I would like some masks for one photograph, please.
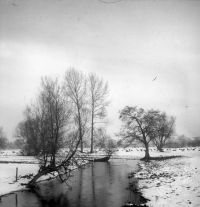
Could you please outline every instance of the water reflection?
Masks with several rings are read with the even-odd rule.
[[[91,168],[92,172],[92,193],[93,203],[94,207],[97,207],[96,202],[95,186],[95,174],[94,169],[94,165],[93,163]]]
[[[16,193],[15,197],[15,201],[16,207],[18,207],[18,195]]]
[[[132,201],[139,205],[141,198],[137,191],[137,181],[133,177],[128,179],[127,177],[129,173],[137,168],[136,164],[137,162],[136,160],[130,161],[117,160],[106,163],[94,163],[84,169],[80,169],[75,172],[69,183],[71,188],[66,184],[62,184],[57,180],[52,181],[44,183],[40,185],[36,192],[19,192],[15,194],[15,199],[12,199],[13,194],[7,197],[3,197],[2,202],[0,202],[0,206],[4,207],[13,206],[18,207],[22,207],[27,206],[27,198],[28,200],[28,206],[41,207],[83,207],[119,207],[123,206],[125,202]]]

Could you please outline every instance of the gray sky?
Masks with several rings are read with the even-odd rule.
[[[62,77],[66,69],[71,66],[86,73],[94,72],[109,82],[111,103],[108,112],[109,122],[108,129],[111,134],[118,132],[121,124],[118,119],[119,111],[126,105],[143,107],[147,109],[154,108],[164,110],[170,115],[176,116],[176,123],[177,133],[189,136],[200,136],[200,100],[199,96],[200,86],[200,75],[199,71],[200,61],[200,1],[184,0],[123,0],[117,3],[107,4],[97,0],[0,0],[0,123],[11,140],[16,126],[23,117],[23,111],[35,96],[39,87],[41,75],[49,75]],[[151,81],[156,77],[156,81]]]

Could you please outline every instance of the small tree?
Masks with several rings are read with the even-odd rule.
[[[0,149],[5,149],[7,147],[8,141],[8,140],[3,130],[3,127],[0,127]]]
[[[158,150],[162,152],[163,150],[163,148],[168,140],[171,138],[174,132],[175,118],[173,117],[169,117],[165,114],[167,113],[161,113],[160,116],[159,121],[157,123],[155,134],[152,136],[155,136],[155,139],[153,139],[153,143],[154,143]]]
[[[35,117],[35,116],[31,108],[29,107],[27,107],[24,113],[24,115],[25,119],[18,124],[16,130],[15,135],[17,139],[22,139],[24,142],[23,146],[20,147],[23,147],[23,153],[25,153],[25,155],[32,156],[36,156],[40,153],[41,149],[42,145],[41,147],[39,132],[40,132],[40,122],[39,117]]]
[[[159,111],[154,110],[150,110],[146,111],[142,108],[132,107],[126,106],[120,113],[120,117],[119,117],[123,122],[124,124],[120,132],[120,136],[122,137],[122,141],[123,141],[130,144],[135,140],[136,140],[143,144],[145,148],[145,159],[149,159],[150,158],[149,151],[149,144],[154,138],[153,134],[155,133],[157,123],[159,119]]]
[[[115,152],[117,148],[117,144],[115,140],[113,139],[108,135],[107,134],[104,128],[99,128],[98,131],[97,136],[98,138],[96,143],[96,147],[98,147],[100,149],[104,150],[106,154],[110,157]]]
[[[94,139],[95,120],[102,119],[106,116],[106,106],[108,106],[108,101],[106,101],[107,96],[108,92],[108,84],[103,82],[103,80],[98,78],[95,74],[90,74],[88,78],[88,87],[89,87],[88,91],[89,99],[89,105],[91,117],[91,147],[90,152],[93,153]]]

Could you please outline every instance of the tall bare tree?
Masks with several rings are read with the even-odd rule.
[[[124,124],[121,130],[120,134],[122,137],[122,141],[124,141],[130,144],[135,140],[136,140],[143,144],[145,148],[145,159],[149,159],[150,158],[149,151],[149,143],[156,137],[152,136],[155,134],[156,127],[159,120],[159,114],[160,112],[155,110],[151,110],[145,111],[145,110],[141,108],[133,107],[126,106],[120,113],[120,118],[124,123]]]
[[[158,123],[157,128],[154,135],[152,136],[155,136],[155,140],[154,138],[153,141],[158,150],[162,152],[163,150],[163,148],[168,140],[171,138],[174,133],[175,127],[175,118],[173,117],[169,117],[165,114],[167,113],[161,113],[160,116]]]
[[[54,80],[46,77],[42,80],[42,88],[39,99],[39,108],[35,110],[37,110],[40,116],[43,120],[42,121],[45,130],[44,132],[45,136],[45,141],[49,140],[48,141],[47,143],[50,147],[49,149],[51,154],[50,159],[52,165],[54,166],[55,164],[55,157],[57,152],[62,144],[64,137],[65,127],[67,123],[69,120],[70,114],[71,112],[63,95],[61,86],[59,84],[57,79]]]
[[[69,97],[74,108],[73,113],[75,121],[78,127],[79,136],[81,148],[81,152],[83,152],[83,140],[84,134],[86,130],[86,126],[88,118],[87,102],[86,97],[86,79],[84,75],[80,72],[76,70],[73,68],[72,68],[65,72],[64,86],[64,90],[67,97]]]
[[[103,119],[106,115],[106,105],[107,107],[109,102],[105,99],[107,99],[108,91],[108,84],[103,82],[103,80],[98,78],[98,76],[94,74],[91,73],[88,78],[88,88],[89,100],[89,106],[91,114],[91,147],[90,152],[93,153],[94,140],[94,136],[95,122],[97,120]]]

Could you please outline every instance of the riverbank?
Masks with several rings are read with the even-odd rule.
[[[36,174],[39,168],[38,161],[35,157],[31,156],[24,156],[20,155],[20,150],[3,150],[1,151],[0,152],[0,187],[1,185],[0,192],[0,196],[1,196],[15,191],[27,189],[26,188],[24,184],[28,182],[29,178],[25,175]],[[144,149],[142,148],[131,148],[125,149],[121,148],[117,150],[117,151],[113,156],[114,159],[130,159],[130,160],[134,159],[139,160],[137,159],[143,158],[142,157],[144,153]],[[92,154],[88,154],[95,157],[96,156],[105,156],[105,152],[97,150]],[[16,179],[16,168],[18,171],[18,178],[16,182]],[[85,149],[86,153],[88,151],[89,153],[89,149]]]
[[[137,181],[134,177],[130,179],[128,177],[129,172],[134,172],[138,170],[138,160],[112,159],[108,162],[96,162],[74,171],[73,175],[68,181],[67,186],[65,183],[61,184],[57,179],[46,182],[41,182],[36,190],[38,192],[34,193],[29,191],[20,191],[6,196],[2,196],[1,207],[8,207],[6,206],[19,207],[26,206],[28,201],[29,206],[39,207],[44,206],[66,206],[77,207],[75,206],[84,207],[84,206],[91,207],[102,207],[117,207],[115,206],[121,207],[129,201],[134,201],[138,206],[145,201],[137,191]],[[130,186],[135,190],[128,189],[130,181],[133,185]]]
[[[183,157],[157,161],[158,160],[153,160],[149,162],[142,161],[138,163],[140,170],[136,173],[135,177],[139,180],[139,188],[145,198],[149,199],[147,205],[151,207],[168,207],[169,205],[175,207],[181,206],[182,207],[187,206],[198,207],[200,204],[200,164],[199,166],[200,158],[200,153],[199,148],[193,148],[189,149],[179,149],[172,152],[177,155],[182,155]]]
[[[27,190],[26,185],[34,175],[38,173],[39,167],[39,162],[35,157],[31,156],[21,156],[20,154],[20,150],[5,150],[0,152],[0,196],[6,195],[10,193],[23,190]],[[58,174],[54,172],[55,176],[51,175],[52,174],[45,175],[39,178],[37,182],[48,180],[53,178]],[[72,166],[72,170],[76,170],[77,166]],[[84,165],[88,162],[83,162],[80,164]]]
[[[1,163],[0,166],[0,196],[7,194],[8,194],[15,191],[27,189],[26,188],[24,184],[28,182],[29,180],[27,176],[26,175],[32,174],[36,174],[39,168],[38,164],[9,164]],[[18,178],[16,182],[16,179],[16,169],[18,169]]]
[[[194,206],[200,203],[198,195],[200,195],[200,183],[199,179],[200,170],[198,164],[200,160],[200,148],[189,148],[169,149],[165,149],[164,152],[158,152],[153,146],[150,150],[150,155],[153,157],[180,156],[184,156],[179,158],[175,158],[168,160],[153,160],[149,162],[139,161],[139,165],[140,169],[138,173],[136,173],[136,177],[139,181],[139,189],[142,193],[144,197],[150,200],[148,203],[149,206],[167,206],[169,202],[173,203],[173,206],[187,206],[189,205]],[[27,183],[29,179],[24,175],[37,173],[39,168],[37,161],[34,157],[19,156],[19,151],[6,151],[0,154],[0,161],[5,161],[9,164],[0,163],[0,196],[11,192],[25,189],[24,183]],[[144,148],[127,148],[125,149],[121,148],[116,151],[116,153],[112,156],[113,160],[121,159],[128,160],[140,160],[144,155]],[[101,151],[96,151],[92,156],[101,156],[105,153]],[[9,163],[9,161],[29,162],[25,164]],[[16,183],[16,168],[18,168],[19,179]]]
[[[35,157],[31,156],[23,156],[20,154],[20,150],[2,150],[0,153],[0,196],[8,194],[12,192],[18,191],[21,190],[25,190],[26,188],[24,184],[28,182],[29,178],[25,175],[29,175],[32,174],[32,175],[36,174],[39,169],[38,161]],[[136,154],[130,155],[126,153],[126,150],[120,148],[114,157],[118,159],[122,157],[124,158],[137,159],[137,158]],[[105,155],[105,152],[99,151],[99,150],[92,154],[92,156],[101,156]],[[18,172],[17,181],[16,180],[16,168]],[[48,177],[44,177],[42,180],[50,178]],[[86,148],[86,152],[90,150],[89,149],[87,150]]]

